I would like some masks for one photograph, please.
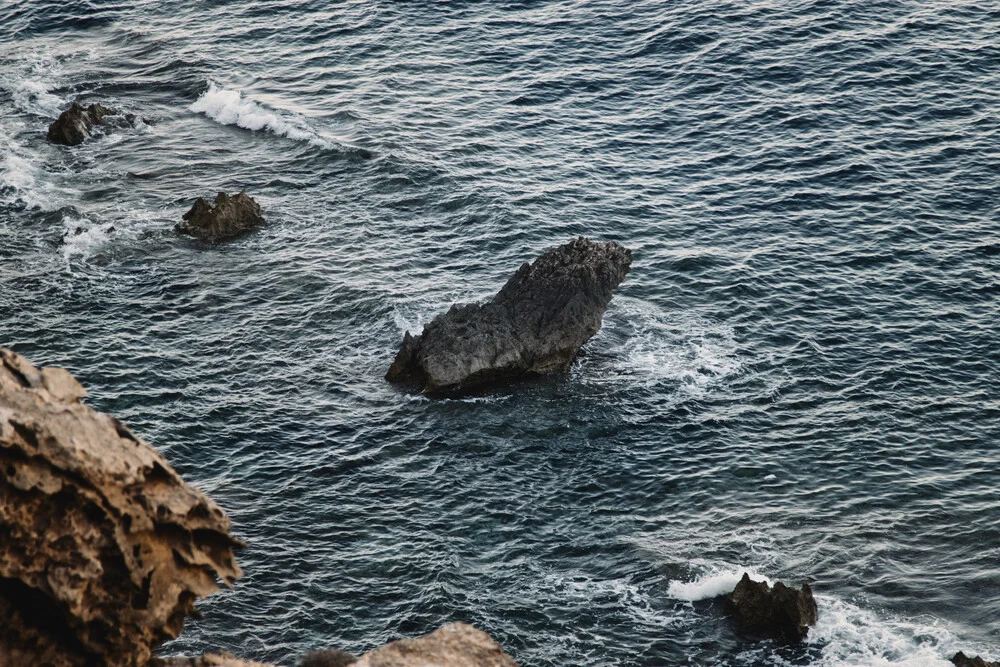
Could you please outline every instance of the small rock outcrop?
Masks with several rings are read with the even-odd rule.
[[[407,332],[386,377],[387,381],[408,384],[429,394],[466,390],[481,385],[525,376],[560,372],[568,369],[583,344],[599,331],[613,291],[629,272],[631,261],[631,251],[614,242],[595,242],[581,237],[564,245],[547,250],[532,263],[524,263],[491,301],[484,304],[455,305],[425,326],[421,335],[414,337]]]
[[[725,597],[724,612],[735,619],[740,628],[749,633],[791,641],[798,641],[805,637],[809,627],[816,623],[818,610],[810,588],[806,583],[798,591],[777,581],[772,588],[765,582],[755,582],[745,573],[733,592]]]
[[[87,392],[68,372],[60,368],[39,369],[14,352],[0,348],[0,665],[21,665],[138,667],[147,664],[154,646],[178,636],[197,599],[216,591],[221,583],[228,586],[242,574],[232,551],[244,545],[230,534],[230,520],[212,500],[186,484],[161,455],[113,417],[94,411],[80,402]]]
[[[212,205],[202,198],[198,198],[190,210],[182,216],[184,221],[176,226],[177,231],[193,236],[203,241],[214,243],[234,238],[265,224],[259,204],[243,190],[236,195],[230,196],[223,192],[218,193]]]
[[[349,667],[357,662],[358,658],[352,654],[338,649],[324,649],[326,650],[313,651],[306,654],[299,663],[299,667]]]
[[[69,109],[61,113],[57,120],[50,125],[47,136],[48,140],[54,143],[73,146],[81,143],[90,135],[90,131],[94,126],[102,123],[105,116],[118,114],[116,110],[105,107],[95,103],[86,108],[79,104],[74,102]]]
[[[958,667],[1000,667],[1000,662],[993,662],[987,661],[978,656],[971,658],[967,657],[963,652],[959,651],[956,655],[951,658],[951,662]]]
[[[517,665],[488,634],[464,623],[451,623],[419,638],[397,640],[363,655],[354,663],[354,667],[423,667],[430,665],[437,667],[517,667]]]

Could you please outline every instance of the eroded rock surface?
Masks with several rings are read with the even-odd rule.
[[[765,582],[754,582],[745,574],[732,593],[725,597],[725,613],[734,617],[741,629],[754,634],[792,641],[797,641],[805,637],[809,627],[816,623],[818,610],[810,587],[806,584],[797,590],[777,581],[772,588]]]
[[[51,665],[55,667],[146,665],[153,647],[179,634],[197,599],[242,576],[232,551],[243,544],[230,534],[231,522],[214,502],[184,482],[162,456],[113,417],[96,412],[79,402],[87,393],[67,371],[57,368],[36,369],[21,355],[0,348],[0,665]]]
[[[411,385],[427,393],[449,392],[528,375],[567,371],[583,344],[598,332],[613,291],[629,272],[631,260],[631,251],[614,242],[594,242],[581,237],[566,244],[546,251],[532,263],[524,263],[494,298],[486,304],[455,305],[425,326],[421,335],[416,337],[406,333],[396,357],[386,376],[387,380]]]
[[[425,667],[431,665],[435,667],[518,667],[515,663],[488,634],[464,623],[454,623],[445,625],[433,632],[417,638],[397,640],[363,655],[354,663],[354,667]]]
[[[260,207],[254,199],[243,191],[230,197],[224,192],[218,193],[212,205],[202,198],[198,198],[190,210],[182,216],[184,221],[175,227],[180,232],[191,235],[206,242],[213,243],[233,238],[265,224]]]
[[[89,136],[94,125],[101,124],[105,116],[116,115],[117,111],[98,104],[93,104],[85,108],[81,105],[74,102],[69,109],[61,113],[57,120],[50,125],[47,136],[48,140],[54,143],[73,146],[80,144]]]
[[[1000,667],[1000,662],[993,662],[987,661],[979,656],[972,658],[968,657],[961,651],[951,658],[951,662],[958,667]]]
[[[153,658],[148,667],[275,667],[274,665],[263,663],[242,660],[227,652],[222,652],[218,654],[209,654],[193,658],[180,657],[168,658]]]

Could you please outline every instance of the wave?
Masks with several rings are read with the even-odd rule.
[[[692,581],[685,581],[673,580],[668,584],[667,595],[674,599],[689,602],[711,599],[732,592],[744,574],[748,574],[753,581],[765,581],[770,585],[770,580],[749,569],[737,567],[722,567],[713,569]]]
[[[287,112],[272,110],[252,100],[244,98],[242,93],[221,87],[213,82],[209,82],[209,87],[196,101],[189,106],[189,110],[203,114],[223,125],[233,125],[253,131],[264,131],[298,141],[306,142],[319,147],[329,149],[337,149],[342,147],[337,143],[323,138],[306,123],[305,119]]]

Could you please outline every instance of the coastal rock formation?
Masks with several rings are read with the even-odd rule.
[[[153,647],[180,634],[186,616],[193,615],[195,601],[232,582],[242,574],[232,551],[244,544],[230,535],[231,522],[214,502],[184,482],[162,456],[112,416],[96,412],[79,402],[87,393],[67,371],[59,368],[36,369],[22,355],[0,348],[0,664],[76,667],[98,664],[119,667],[146,665]]]
[[[244,191],[230,197],[225,192],[219,192],[211,205],[202,198],[198,198],[190,210],[183,215],[183,222],[176,226],[177,231],[191,235],[206,242],[213,243],[233,238],[264,224],[260,206]]]
[[[93,126],[102,123],[105,116],[118,114],[114,109],[107,108],[95,103],[85,108],[79,104],[74,102],[69,109],[61,113],[57,120],[50,125],[47,136],[48,140],[54,143],[73,146],[81,143],[90,135],[90,131]]]
[[[951,662],[958,667],[1000,667],[1000,662],[990,662],[985,660],[978,656],[971,658],[967,657],[963,652],[959,651],[956,655],[951,658]]]
[[[517,667],[517,665],[488,634],[465,623],[452,623],[443,626],[437,630],[421,637],[397,640],[363,655],[355,661],[349,661],[351,656],[340,651],[322,651],[309,654],[302,660],[301,667],[418,667]]]
[[[222,652],[218,654],[208,654],[194,658],[154,658],[148,663],[148,667],[276,667],[269,664],[242,660],[227,652]]]
[[[426,393],[434,393],[468,389],[483,384],[535,374],[553,373],[567,370],[583,344],[598,332],[613,291],[629,272],[631,260],[631,251],[614,242],[594,242],[581,237],[566,244],[546,251],[532,263],[524,263],[491,301],[484,304],[455,305],[425,326],[421,336],[414,337],[407,332],[386,377],[388,381],[413,385]]]
[[[725,597],[725,613],[732,616],[743,630],[756,634],[769,636],[791,641],[798,641],[805,637],[809,627],[816,623],[818,610],[810,588],[806,583],[798,590],[777,582],[771,587],[765,582],[755,582],[745,573],[733,592]]]

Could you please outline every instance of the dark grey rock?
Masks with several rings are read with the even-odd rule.
[[[959,651],[956,655],[951,658],[951,662],[958,667],[1000,667],[1000,662],[989,662],[978,656],[971,658],[967,657],[963,652]]]
[[[632,252],[615,242],[594,242],[581,237],[564,245],[547,250],[531,264],[525,262],[489,303],[456,305],[425,326],[421,335],[416,337],[406,333],[396,357],[385,378],[389,381],[408,384],[429,394],[461,391],[494,382],[567,370],[583,344],[598,332],[613,291],[629,272]]]
[[[798,590],[777,582],[771,587],[765,582],[754,582],[745,574],[734,591],[725,598],[724,613],[733,617],[742,630],[755,634],[791,641],[798,641],[805,637],[809,627],[816,624],[818,610],[810,587],[806,583]]]
[[[54,143],[73,146],[81,143],[88,137],[93,126],[102,123],[105,116],[118,114],[116,110],[104,107],[99,104],[92,104],[86,108],[74,102],[69,109],[61,113],[57,120],[50,125],[47,136],[48,140]]]
[[[262,216],[260,207],[254,199],[243,191],[230,197],[225,192],[219,192],[213,204],[209,204],[205,199],[198,198],[190,210],[183,215],[183,222],[175,226],[178,231],[211,243],[230,239],[263,225],[265,221]]]

